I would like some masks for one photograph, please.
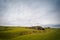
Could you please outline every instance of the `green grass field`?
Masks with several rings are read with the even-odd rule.
[[[53,28],[42,30],[29,29],[28,28],[20,27],[7,27],[9,28],[5,27],[0,27],[0,40],[60,40],[60,28]]]

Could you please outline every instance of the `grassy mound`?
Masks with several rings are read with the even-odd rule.
[[[52,29],[40,30],[31,29],[20,27],[4,27],[3,30],[0,30],[0,40],[60,40],[60,29]]]
[[[39,33],[27,35],[17,37],[11,40],[60,40],[60,31],[59,33],[60,29],[53,29],[55,30],[51,30],[50,32],[43,33]]]

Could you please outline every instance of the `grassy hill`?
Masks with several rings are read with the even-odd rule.
[[[30,29],[22,27],[2,27],[1,29],[3,30],[0,30],[0,40],[60,40],[60,28],[49,28],[51,29],[40,30]]]

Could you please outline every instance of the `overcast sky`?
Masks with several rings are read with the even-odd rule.
[[[13,25],[14,26],[15,25],[20,26],[18,25],[23,26],[29,26],[38,25],[42,25],[55,24],[60,24],[60,0],[0,0],[0,25]]]

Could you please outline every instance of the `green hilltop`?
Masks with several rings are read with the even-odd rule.
[[[60,28],[43,28],[46,30],[37,30],[32,28],[22,27],[15,27],[11,26],[13,27],[10,27],[6,26],[8,27],[4,26],[0,26],[0,40],[60,40]]]

